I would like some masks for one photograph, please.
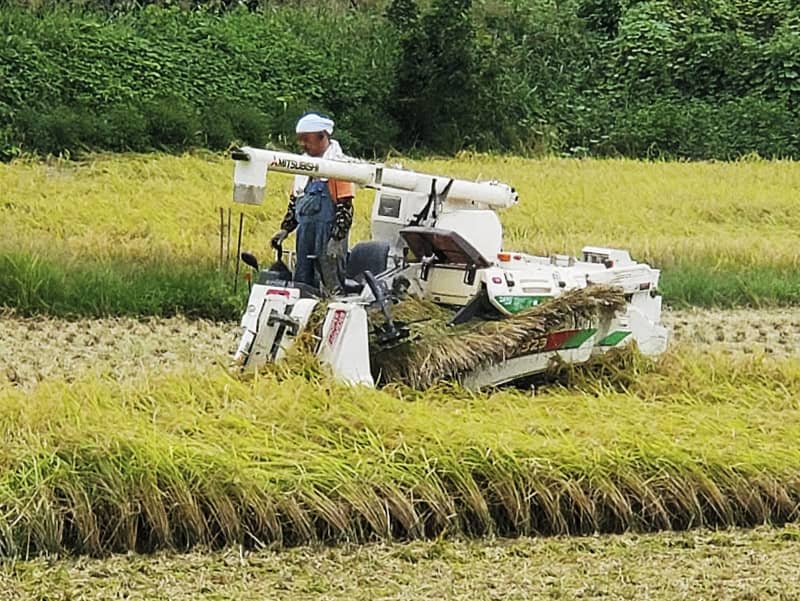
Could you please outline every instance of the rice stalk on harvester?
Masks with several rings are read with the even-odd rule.
[[[382,383],[399,382],[423,390],[443,379],[458,380],[470,371],[498,364],[508,359],[530,352],[533,342],[556,330],[574,327],[583,327],[604,317],[609,318],[624,307],[625,301],[621,288],[602,285],[593,285],[583,289],[577,289],[508,318],[496,321],[468,323],[449,328],[439,314],[420,324],[422,328],[414,339],[396,347],[373,354],[372,365]],[[418,315],[426,309],[419,301],[409,300],[400,304],[394,312],[403,318],[409,313]],[[402,305],[412,303],[411,307]]]

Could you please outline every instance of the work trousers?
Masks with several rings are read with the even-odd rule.
[[[296,243],[297,257],[295,269],[295,280],[316,288],[320,287],[320,275],[324,287],[330,293],[339,293],[343,288],[345,269],[345,261],[347,253],[347,240],[329,242],[335,217],[335,207],[329,192],[327,182],[318,180],[311,180],[304,192],[296,201],[296,218],[298,225],[296,235]]]

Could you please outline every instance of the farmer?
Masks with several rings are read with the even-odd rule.
[[[317,263],[324,287],[331,293],[341,292],[343,286],[349,231],[352,223],[354,187],[352,183],[337,180],[297,175],[294,179],[287,210],[279,230],[271,239],[272,246],[278,248],[293,230],[297,229],[295,280],[318,289]],[[296,126],[297,139],[304,151],[304,156],[327,159],[345,159],[344,154],[338,142],[331,138],[334,122],[327,117],[314,113],[308,113],[300,118]]]

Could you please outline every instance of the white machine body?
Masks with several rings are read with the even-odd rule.
[[[410,293],[458,311],[482,294],[500,315],[511,315],[570,291],[596,283],[622,287],[627,301],[625,310],[601,323],[577,324],[573,329],[549,334],[534,351],[468,375],[463,383],[475,387],[501,384],[546,370],[554,358],[574,363],[585,362],[592,356],[635,341],[643,354],[656,355],[667,349],[668,331],[660,324],[661,296],[657,293],[660,271],[633,260],[626,250],[589,246],[583,248],[581,258],[559,255],[544,257],[503,250],[502,226],[495,209],[511,207],[519,201],[514,188],[499,182],[474,182],[440,177],[364,162],[327,160],[247,147],[235,150],[234,201],[261,205],[269,171],[342,179],[376,190],[372,213],[372,240],[388,243],[389,250],[383,273],[374,274],[389,287],[394,279],[402,276]],[[242,365],[256,368],[268,362],[280,360],[302,332],[319,300],[305,297],[293,282],[265,282],[254,285],[241,323],[242,335],[235,359]],[[365,307],[375,301],[375,295],[366,285],[360,292],[339,297],[329,304],[316,349],[317,356],[340,380],[370,386],[375,385],[370,368],[370,328]]]

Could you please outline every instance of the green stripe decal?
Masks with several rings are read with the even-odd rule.
[[[585,343],[590,337],[596,333],[597,329],[586,329],[578,332],[574,335],[568,340],[559,348],[564,349],[574,349],[579,347]]]
[[[500,295],[495,297],[495,300],[508,311],[513,314],[538,305],[540,303],[553,298],[549,296],[520,296]]]
[[[601,340],[598,344],[601,346],[615,346],[617,345],[630,334],[630,331],[618,331],[613,332],[609,334]]]

